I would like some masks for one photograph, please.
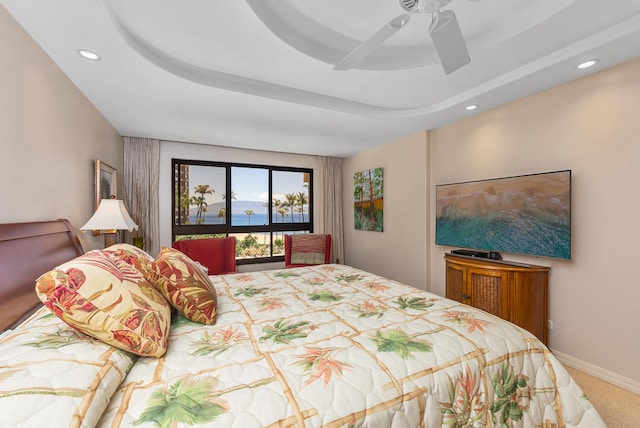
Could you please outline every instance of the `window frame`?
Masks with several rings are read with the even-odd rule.
[[[171,239],[173,243],[177,236],[184,235],[214,234],[227,236],[237,233],[269,233],[271,246],[270,256],[254,258],[236,258],[236,265],[277,262],[284,261],[284,255],[273,255],[273,233],[280,232],[304,232],[313,233],[314,228],[313,211],[314,202],[313,193],[313,168],[308,168],[271,165],[195,160],[171,158],[171,172],[172,176],[171,183],[171,216],[172,220]],[[226,195],[232,195],[231,171],[233,167],[264,169],[268,170],[268,192],[269,196],[268,221],[267,225],[251,225],[231,226],[231,215],[226,215],[224,224],[208,224],[181,225],[177,224],[176,211],[176,192],[179,192],[180,180],[177,180],[177,169],[179,164],[195,166],[222,167],[226,169],[225,190]],[[308,222],[273,222],[273,171],[282,172],[292,172],[308,174],[309,179],[308,186]],[[225,198],[226,213],[231,213],[232,198]]]

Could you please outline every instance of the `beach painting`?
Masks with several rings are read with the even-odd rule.
[[[355,229],[360,230],[383,232],[383,167],[377,168],[354,173],[354,189],[353,193],[354,199],[354,225]]]

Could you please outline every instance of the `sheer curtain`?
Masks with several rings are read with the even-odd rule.
[[[132,216],[139,226],[139,235],[144,237],[145,250],[154,257],[158,254],[160,249],[159,240],[159,164],[160,140],[134,137],[124,137],[124,171],[123,176],[125,195],[125,202]]]
[[[332,236],[332,262],[344,263],[343,225],[342,212],[342,172],[343,158],[320,156],[318,158],[319,168],[318,168],[323,210],[317,222],[319,233],[330,233]]]

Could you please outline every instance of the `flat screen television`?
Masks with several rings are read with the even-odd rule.
[[[436,185],[436,209],[435,244],[439,245],[497,253],[501,252],[564,259],[571,259],[571,170],[550,172],[448,184]]]

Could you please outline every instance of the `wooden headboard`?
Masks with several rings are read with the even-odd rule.
[[[13,327],[31,314],[34,310],[42,305],[35,292],[35,281],[39,276],[60,264],[83,254],[82,246],[67,220],[57,220],[38,222],[0,224],[0,332]]]

